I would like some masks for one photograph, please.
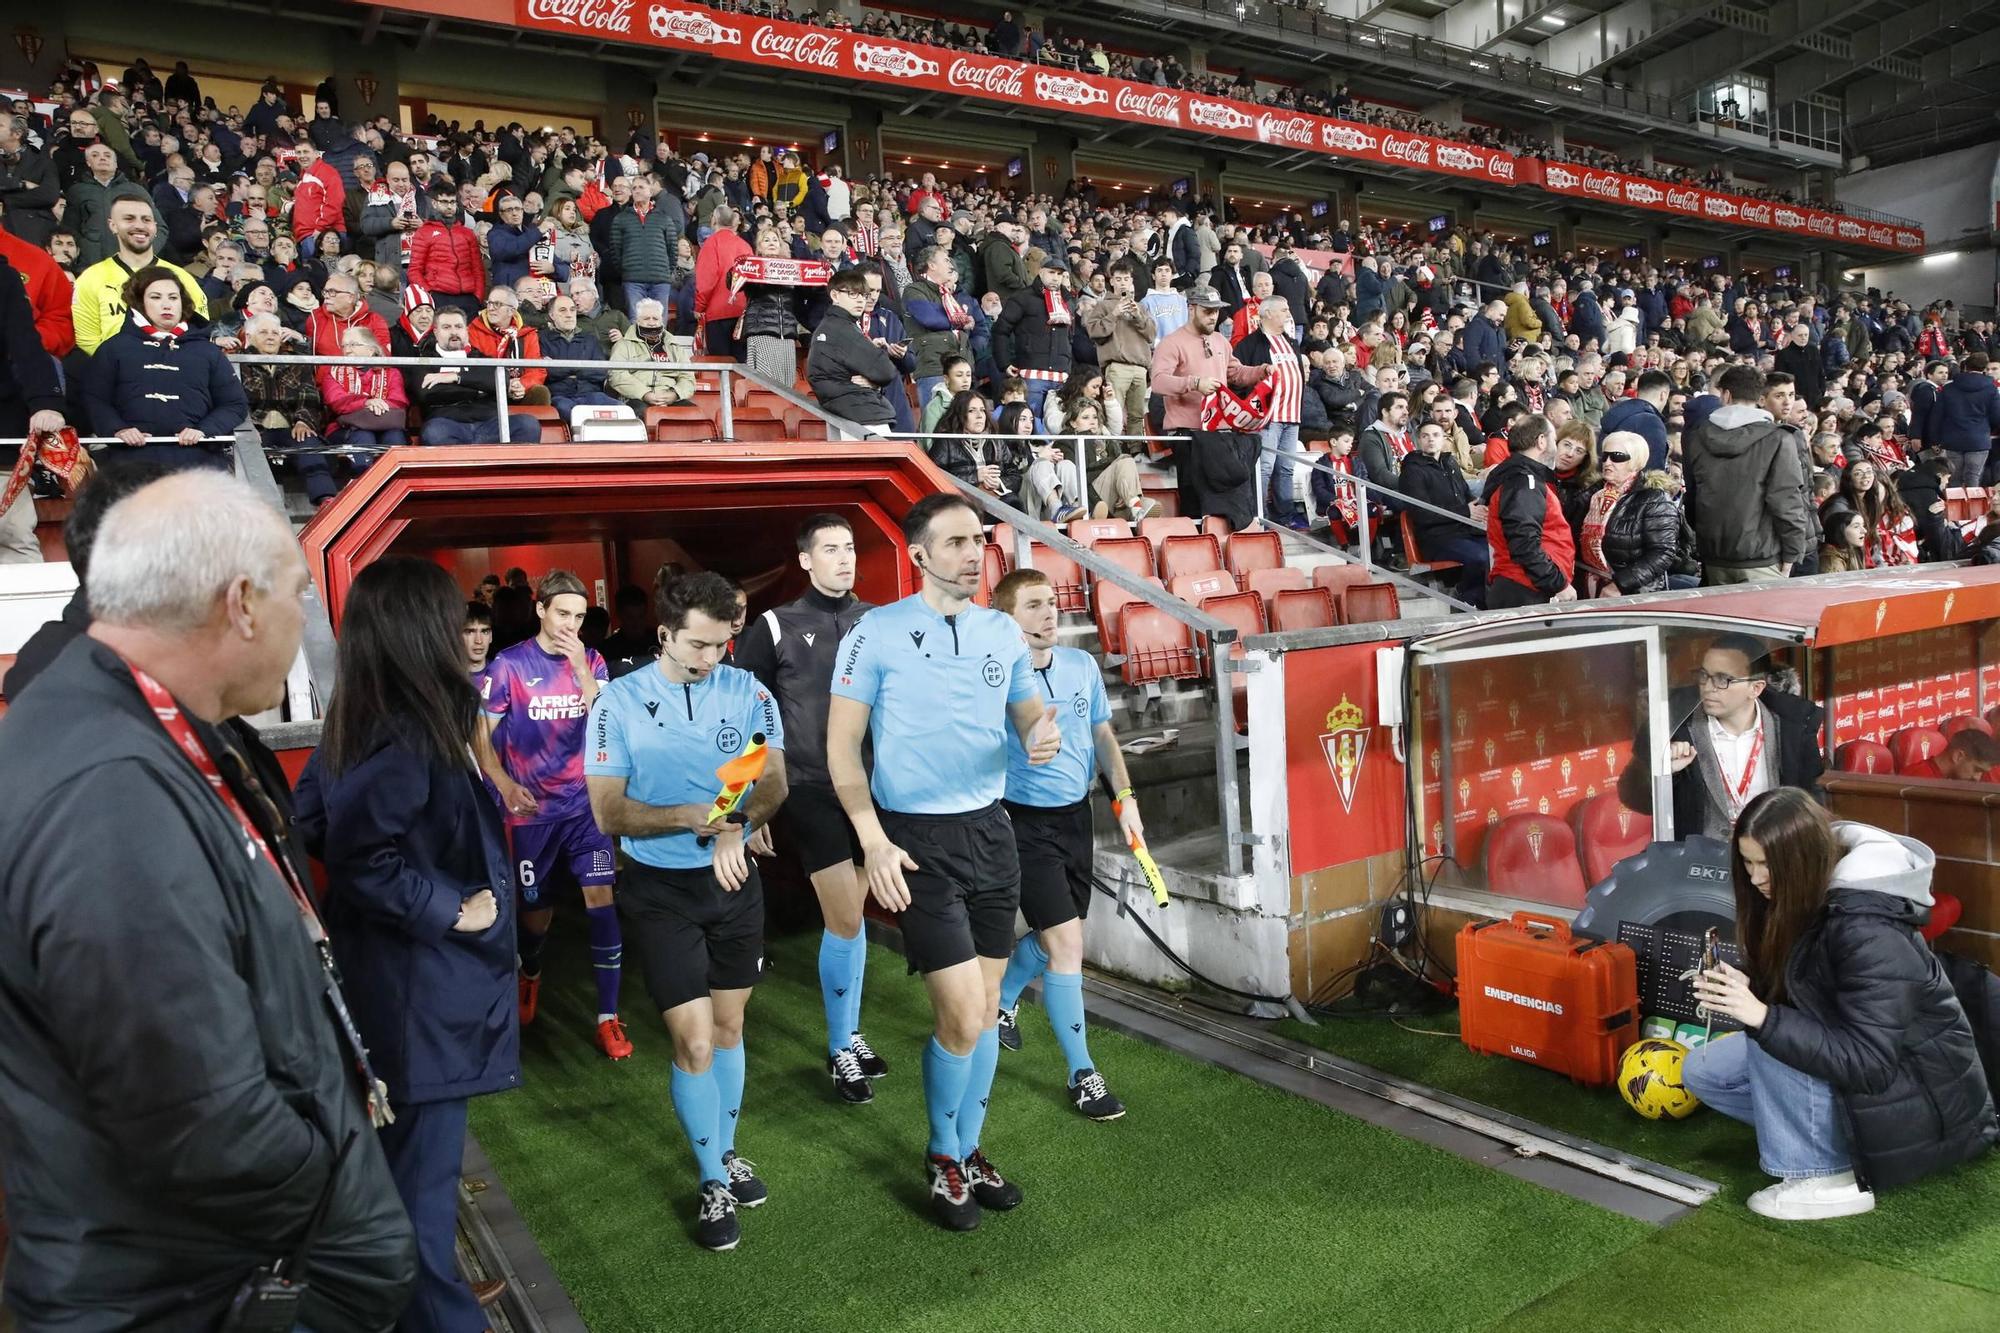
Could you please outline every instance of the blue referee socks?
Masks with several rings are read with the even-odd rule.
[[[858,1028],[861,977],[865,963],[865,934],[845,939],[830,930],[824,930],[818,960],[824,1013],[827,1025],[829,1057],[848,1047],[850,1034]]]
[[[720,1153],[725,1156],[734,1149],[736,1131],[743,1098],[746,1072],[744,1045],[740,1042],[734,1047],[713,1046],[711,1072],[716,1082],[719,1110]]]
[[[1081,1070],[1093,1068],[1087,1045],[1081,973],[1062,973],[1048,970],[1043,977],[1043,999],[1046,1013],[1068,1065],[1071,1082]]]
[[[1031,931],[1020,940],[1010,958],[1003,976],[999,1004],[1001,1009],[1014,1009],[1026,987],[1043,975],[1049,961],[1048,955],[1041,947],[1035,933]]]
[[[1000,1048],[997,1026],[989,1026],[982,1031],[970,1057],[967,1078],[958,1118],[958,1159],[962,1161],[978,1148],[997,1066]]]
[[[615,905],[607,904],[602,907],[586,907],[589,942],[598,1001],[598,1021],[617,1016],[622,968],[622,937]]]
[[[722,1161],[723,1149],[720,1124],[721,1104],[718,1079],[714,1067],[699,1074],[688,1073],[675,1064],[671,1073],[671,1095],[677,1118],[687,1136],[696,1159],[701,1180],[727,1182],[728,1176]]]
[[[977,1049],[974,1055],[955,1055],[946,1050],[933,1035],[926,1045],[922,1060],[922,1075],[930,1133],[928,1153],[958,1161],[960,1139],[958,1120]],[[987,1065],[989,1081],[993,1065]]]

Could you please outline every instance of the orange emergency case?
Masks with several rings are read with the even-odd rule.
[[[1622,1052],[1638,1038],[1639,1022],[1636,955],[1628,944],[1574,938],[1567,922],[1526,912],[1515,912],[1510,920],[1468,924],[1456,936],[1456,958],[1462,1040],[1469,1048],[1542,1066],[1588,1086],[1613,1084]]]

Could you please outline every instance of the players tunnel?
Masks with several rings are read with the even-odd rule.
[[[316,515],[300,537],[334,625],[355,573],[389,552],[430,557],[457,573],[468,590],[485,574],[517,565],[540,570],[557,563],[576,570],[601,601],[624,582],[649,587],[661,563],[671,560],[724,573],[751,588],[754,607],[795,595],[802,577],[793,558],[795,526],[809,514],[831,510],[849,519],[859,536],[859,586],[870,600],[887,602],[910,592],[898,525],[915,500],[950,485],[913,446],[856,443],[830,448],[815,444],[635,444],[543,446],[531,451],[497,447],[396,448]]]

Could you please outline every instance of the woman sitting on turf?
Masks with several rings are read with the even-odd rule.
[[[1725,964],[1695,979],[1695,994],[1712,1012],[1740,1021],[1746,1030],[1695,1049],[1686,1059],[1682,1081],[1701,1101],[1756,1128],[1761,1168],[1780,1180],[1747,1199],[1752,1212],[1780,1220],[1815,1220],[1868,1212],[1875,1204],[1874,1190],[1894,1188],[1978,1156],[2000,1136],[1987,1081],[1966,1016],[1918,928],[1929,918],[1933,853],[1919,843],[1855,822],[1834,823],[1804,790],[1780,787],[1752,798],[1736,824],[1733,860],[1738,933],[1748,974]]]

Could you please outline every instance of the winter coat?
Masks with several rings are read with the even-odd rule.
[[[1487,536],[1492,559],[1488,584],[1504,578],[1551,598],[1562,591],[1574,576],[1575,548],[1571,530],[1563,514],[1553,471],[1545,464],[1515,453],[1490,472],[1483,495],[1488,507]]]
[[[1021,289],[1006,301],[993,326],[992,354],[996,369],[1004,373],[1011,366],[1066,374],[1073,366],[1072,335],[1077,323],[1074,298],[1065,292],[1061,298],[1071,314],[1070,325],[1050,325],[1044,287],[1039,283]]]
[[[696,390],[693,372],[684,370],[655,370],[650,368],[654,360],[653,351],[635,328],[615,344],[608,359],[621,364],[609,373],[605,383],[608,392],[637,404],[648,391],[671,391],[679,402],[689,402]],[[689,341],[668,333],[661,351],[668,361],[691,364],[694,353]]]
[[[744,285],[743,293],[746,303],[744,314],[743,328],[745,338],[762,337],[796,339],[804,332],[799,312],[803,302],[801,287],[751,282]]]
[[[448,225],[436,218],[427,221],[412,234],[410,257],[405,276],[408,282],[424,287],[434,295],[485,296],[487,290],[486,267],[476,229],[464,222],[461,215]]]
[[[900,393],[899,372],[887,353],[871,341],[854,318],[838,307],[832,307],[814,330],[805,367],[806,377],[816,399],[829,412],[860,425],[883,424],[895,421],[895,414],[884,393],[892,385]],[[850,381],[857,374],[874,386],[867,389]]]
[[[1983,1155],[2000,1136],[1991,1095],[1969,1022],[1942,965],[1917,931],[1930,917],[1934,854],[1923,843],[1844,820],[1832,826],[1841,850],[1824,903],[1794,943],[1784,964],[1784,993],[1750,1038],[1781,1063],[1832,1085],[1860,1185],[1875,1190],[1892,1190]]]
[[[302,422],[314,435],[320,433],[326,425],[326,410],[311,366],[246,363],[240,367],[241,385],[248,401],[252,422],[260,428],[267,428],[263,419],[269,412],[284,416],[286,428]]]
[[[685,216],[680,204],[669,195],[661,195],[653,201],[644,218],[632,207],[620,209],[610,227],[608,250],[615,258],[620,280],[625,283],[658,284],[669,282],[678,263],[678,243],[686,228]]]
[[[328,230],[340,230],[344,224],[345,185],[334,165],[323,159],[302,175],[294,191],[290,222],[294,239],[301,242]]]
[[[541,353],[547,360],[608,360],[597,337],[579,326],[573,334],[565,335],[552,326],[540,331]],[[577,370],[549,369],[545,384],[554,399],[574,399],[587,393],[604,392],[608,370]]]
[[[1620,400],[1603,413],[1598,426],[1598,442],[1601,446],[1605,438],[1614,432],[1629,431],[1638,434],[1647,441],[1648,455],[1644,465],[1644,471],[1660,471],[1666,467],[1669,456],[1669,441],[1664,421],[1658,409],[1645,399],[1635,397]]]
[[[58,178],[53,165],[44,155],[24,145],[20,152],[11,156],[0,154],[0,200],[5,202],[5,229],[38,247],[44,247],[58,224],[53,210],[61,195]]]
[[[1001,470],[1001,485],[1008,495],[1018,494],[1029,461],[1026,448],[1013,438],[990,434],[977,442],[955,439],[935,439],[928,442],[927,453],[932,462],[947,473],[970,485],[978,485],[978,470],[981,465],[997,465]]]
[[[406,386],[426,419],[437,417],[463,423],[495,424],[497,429],[494,374],[494,368],[480,366],[478,362],[488,359],[473,348],[448,359],[437,352],[434,336],[427,336],[414,354],[438,361],[438,370],[458,370],[457,379],[438,381],[426,387],[423,380],[435,371],[417,367],[408,368],[405,373]]]
[[[1796,563],[1818,544],[1796,438],[1788,428],[1777,425],[1767,411],[1746,405],[1720,406],[1689,438],[1683,452],[1687,510],[1698,537],[1699,555],[1705,567],[1744,568]]]
[[[1647,473],[1618,500],[1607,517],[1602,543],[1605,561],[1621,593],[1628,594],[1663,590],[1667,585],[1667,575],[1678,553],[1680,517],[1679,508],[1665,490],[1665,473]]]
[[[134,426],[150,436],[168,436],[192,426],[206,436],[228,436],[244,422],[249,408],[245,393],[226,355],[213,343],[194,336],[147,338],[136,324],[128,322],[125,328],[99,346],[84,366],[84,398],[90,409],[92,431],[101,436]]]
[[[352,364],[318,366],[317,387],[330,417],[336,420],[349,413],[365,411],[369,398],[380,397],[397,415],[406,412],[409,400],[403,376],[393,369],[368,367],[357,362]]]
[[[1467,482],[1455,456],[1449,453],[1435,457],[1414,451],[1404,459],[1397,484],[1403,495],[1469,517],[1470,493]],[[1478,535],[1478,529],[1467,524],[1457,523],[1422,508],[1410,505],[1405,510],[1409,517],[1418,552],[1427,558],[1440,542]]]
[[[493,285],[512,285],[530,273],[530,254],[534,247],[549,241],[540,228],[523,223],[518,225],[496,224],[487,233],[487,251],[491,266],[491,281]],[[557,254],[554,263],[553,280],[560,286],[566,286],[570,277],[567,263]]]
[[[737,261],[754,253],[749,243],[737,232],[725,230],[712,233],[701,245],[697,255],[694,277],[694,306],[698,318],[704,323],[737,319],[747,311],[747,301],[742,292],[733,290],[730,278]]]
[[[1805,698],[1766,686],[1758,701],[1775,728],[1776,785],[1797,787],[1816,793],[1825,762],[1818,736],[1823,711]],[[1704,833],[1712,815],[1726,825],[1730,817],[1724,810],[1720,792],[1711,796],[1703,762],[1691,763],[1672,775],[1674,829],[1677,840]],[[1667,716],[1680,719],[1669,738],[1672,743],[1687,742],[1712,761],[1714,748],[1708,738],[1707,715],[1700,709],[1698,691],[1692,688],[1670,690]],[[1648,724],[1640,722],[1632,754],[1640,757],[1620,774],[1618,789],[1620,802],[1638,814],[1653,813],[1652,779],[1644,756],[1651,755]]]
[[[1032,285],[1034,275],[1027,273],[1022,255],[1003,234],[996,230],[988,234],[979,246],[978,257],[985,279],[985,290],[996,292],[1004,303]]]
[[[1925,419],[1923,438],[1927,444],[1941,446],[1954,452],[1985,452],[1992,446],[1994,434],[2000,433],[2000,394],[1991,375],[1981,372],[1961,371],[1940,389]]]
[[[950,355],[970,355],[969,326],[965,329],[953,328],[947,316],[942,294],[936,284],[918,277],[904,288],[903,298],[909,324],[914,330],[911,348],[916,357],[915,375],[920,379],[943,374],[942,359]]]
[[[156,204],[141,186],[122,175],[114,175],[109,182],[101,184],[87,173],[65,190],[62,225],[77,236],[79,253],[76,265],[78,273],[106,257],[118,254],[118,244],[108,231],[109,212],[113,201],[126,198],[144,201],[154,214],[157,229],[152,248],[156,255],[163,251],[168,241],[168,230]]]
[[[1798,346],[1788,342],[1777,352],[1774,359],[1774,370],[1791,375],[1794,380],[1797,394],[1816,410],[1825,392],[1825,379],[1821,352],[1810,344]]]
[[[382,317],[362,304],[354,315],[344,320],[335,315],[329,307],[323,305],[306,315],[301,331],[307,338],[311,354],[321,356],[344,356],[342,342],[347,332],[356,327],[366,329],[386,355],[390,342],[388,327]]]
[[[8,1303],[24,1326],[77,1331],[214,1328],[248,1273],[285,1255],[315,1211],[340,1146],[353,1143],[333,1183],[299,1320],[321,1333],[368,1333],[390,1326],[404,1306],[415,1271],[414,1239],[326,999],[326,976],[286,889],[229,812],[158,722],[123,662],[106,646],[79,635],[31,687],[17,690],[0,730],[0,843],[11,850],[0,870],[0,1042],[8,1052],[0,1109],[8,1160]],[[283,773],[249,728],[188,718],[276,857],[290,854]],[[153,886],[106,911],[106,885]],[[249,772],[270,803],[250,791]]]
[[[1468,321],[1463,331],[1459,349],[1468,368],[1483,363],[1490,363],[1500,369],[1502,378],[1507,378],[1507,352],[1503,329],[1481,313]]]
[[[482,311],[469,322],[467,340],[473,351],[482,356],[493,359],[540,359],[543,355],[539,332],[525,324],[518,313],[511,315],[506,326],[496,330],[487,321],[487,312]],[[508,377],[518,379],[529,389],[546,383],[548,371],[536,368],[513,367],[508,370]]]
[[[317,749],[298,780],[296,825],[307,847],[325,865],[329,882],[323,910],[354,1018],[374,1065],[399,1105],[455,1100],[520,1086],[521,1078],[514,972],[514,882],[500,812],[470,761],[450,765],[426,758],[392,739],[386,718],[374,749],[340,776],[331,775]],[[481,932],[452,929],[465,898],[489,889],[499,906],[495,921]]]
[[[1539,338],[1543,330],[1543,325],[1527,295],[1510,291],[1505,298],[1507,311],[1503,326],[1508,339],[1520,339],[1532,342]]]

